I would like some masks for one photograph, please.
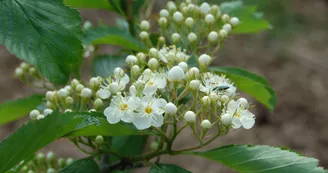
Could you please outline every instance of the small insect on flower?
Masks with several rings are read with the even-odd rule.
[[[218,87],[214,87],[212,91],[216,91],[216,90],[220,91],[224,91],[230,88],[229,86],[216,86]]]

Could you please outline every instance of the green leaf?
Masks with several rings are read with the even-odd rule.
[[[191,172],[180,167],[176,165],[170,164],[154,164],[151,168],[150,172],[148,173],[191,173]]]
[[[36,66],[44,76],[48,78],[52,82],[62,84],[66,83],[71,72],[79,68],[82,58],[83,47],[79,39],[82,35],[81,22],[81,17],[77,11],[64,5],[62,0],[35,0],[31,1],[25,0],[0,0],[0,44],[2,44],[13,54],[25,61]]]
[[[111,55],[99,55],[101,56],[96,56],[93,61],[92,66],[93,76],[99,76],[107,78],[110,74],[113,74],[115,68],[118,67],[123,67],[125,63],[125,57],[121,56]]]
[[[231,16],[235,16],[239,18],[240,20],[240,24],[232,31],[237,34],[241,34],[256,33],[271,28],[270,24],[267,20],[263,19],[263,15],[258,15],[261,13],[256,12],[256,7],[252,6],[244,6],[243,2],[241,1],[235,1],[231,2],[225,2],[220,5],[220,9],[223,13],[227,13]]]
[[[209,69],[217,73],[226,75],[227,77],[231,79],[238,88],[242,91],[252,96],[271,110],[273,110],[276,103],[276,98],[274,90],[266,79],[254,73],[252,73],[242,69],[230,67],[212,67]]]
[[[39,121],[31,121],[26,125],[24,125],[20,128],[14,133],[6,139],[0,143],[0,172],[4,172],[8,170],[21,161],[33,154],[40,149],[50,143],[56,139],[61,137],[75,130],[81,129],[93,125],[99,124],[99,120],[95,117],[91,116],[90,113],[72,113],[60,114],[57,112],[55,112],[45,118]]]
[[[60,171],[60,173],[99,173],[100,171],[100,170],[97,164],[92,157],[88,157],[88,158],[81,159],[76,161],[70,165]]]
[[[186,153],[192,155],[204,157],[208,159],[223,163],[225,165],[241,173],[311,173],[326,173],[328,172],[318,167],[318,160],[301,156],[294,152],[285,149],[267,146],[259,146],[237,145],[229,145],[222,147],[204,152],[192,152]]]
[[[114,10],[115,8],[106,1],[108,0],[64,0],[64,3],[69,6],[76,8],[86,8],[99,9]]]
[[[8,101],[4,103],[0,104],[0,125],[2,125],[13,121],[25,116],[33,109],[34,109],[42,103],[43,95],[32,95],[32,96],[15,100]]]
[[[132,13],[134,17],[139,16],[139,12],[140,8],[144,5],[145,1],[146,0],[135,0],[131,1],[121,0],[108,0],[109,3],[113,6],[115,10],[113,10],[117,12],[123,16],[127,16],[127,8],[128,6],[132,6]],[[130,4],[125,4],[128,3]]]
[[[98,28],[93,28],[87,31],[86,31],[85,35],[83,39],[83,43],[87,45],[94,44],[109,44],[121,46],[125,48],[137,51],[146,51],[146,46],[141,42],[132,36],[127,33],[123,28],[123,30],[116,27],[96,27]]]

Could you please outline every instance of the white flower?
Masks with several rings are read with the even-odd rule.
[[[108,107],[104,110],[104,114],[107,118],[107,121],[111,124],[115,124],[119,122],[121,120],[125,122],[130,123],[133,121],[134,115],[134,109],[135,111],[137,107],[137,103],[139,102],[138,98],[134,97],[124,97],[120,95],[117,95],[116,97],[115,95],[111,101],[110,106]]]
[[[209,72],[202,74],[202,83],[203,83],[200,87],[200,91],[205,93],[208,94],[212,93],[213,92],[226,95],[230,97],[234,96],[236,91],[236,88],[231,81],[223,76],[220,76]]]
[[[144,96],[141,100],[138,108],[136,111],[135,116],[132,123],[134,124],[137,129],[141,130],[146,129],[152,126],[157,127],[159,127],[163,125],[164,117],[163,119],[164,108],[167,103],[165,99],[160,99],[150,96]]]
[[[35,120],[40,114],[41,113],[37,110],[32,110],[29,115],[32,120]]]
[[[169,16],[169,12],[165,9],[161,9],[163,10],[160,10],[160,17],[168,17]]]
[[[202,3],[200,7],[200,11],[204,14],[208,14],[211,9],[210,5],[208,3],[204,2],[205,3]]]
[[[226,109],[226,113],[232,116],[232,127],[236,129],[242,127],[246,129],[249,129],[253,127],[255,123],[255,115],[250,112],[242,107],[239,102],[233,100],[229,102]]]
[[[166,80],[166,75],[163,73],[152,73],[150,74],[144,74],[139,77],[138,81],[142,81],[145,85],[144,89],[143,90],[143,94],[148,95],[152,95],[156,93],[157,89],[163,89],[165,88],[167,83]]]
[[[54,111],[51,109],[46,108],[46,110],[45,108],[43,112],[44,116],[46,116],[50,114]]]
[[[159,59],[165,63],[168,63],[168,61],[166,57],[167,57],[169,52],[169,48],[168,47],[164,47],[162,48],[158,51],[158,55]]]
[[[179,82],[185,79],[185,74],[182,68],[178,66],[175,66],[169,70],[168,75],[168,79],[172,82]]]
[[[100,98],[105,99],[109,98],[112,93],[114,93],[114,94],[120,91],[123,91],[128,83],[129,83],[130,79],[128,75],[126,74],[124,74],[123,77],[121,77],[117,76],[112,79],[107,79],[107,80],[109,84],[104,84],[101,88],[101,89],[97,91],[97,94]]]
[[[173,15],[173,19],[177,22],[181,22],[184,18],[183,14],[178,11],[176,11]]]

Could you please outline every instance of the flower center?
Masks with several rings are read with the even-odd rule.
[[[120,107],[121,111],[125,111],[128,107],[128,105],[126,104],[121,104]]]
[[[145,109],[145,111],[147,114],[151,114],[152,112],[152,108],[149,106],[148,105]]]
[[[149,81],[148,84],[150,86],[154,85],[155,84],[151,81]]]

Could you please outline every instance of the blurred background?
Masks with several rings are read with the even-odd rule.
[[[328,0],[244,0],[246,4],[257,5],[259,10],[264,12],[265,18],[271,22],[273,29],[253,35],[240,35],[230,36],[228,40],[219,54],[215,65],[240,67],[259,74],[266,77],[272,84],[277,96],[277,105],[273,112],[268,111],[265,107],[253,100],[251,101],[257,106],[252,110],[256,115],[256,126],[250,130],[238,130],[230,133],[226,136],[220,138],[208,148],[226,144],[257,144],[270,145],[290,148],[306,156],[319,158],[321,166],[328,168],[328,104],[327,100],[328,96],[328,20]],[[34,91],[13,77],[15,68],[21,62],[7,51],[4,47],[0,45],[0,103],[10,99],[18,98],[29,95]],[[183,156],[172,157],[164,156],[161,161],[178,164],[195,173],[201,172],[206,173],[220,172],[229,173],[233,171],[214,162],[195,157]],[[90,20],[95,24],[99,21],[106,24],[115,25],[117,15],[110,12],[98,10],[80,10],[84,20]],[[43,149],[46,151],[53,150],[60,156],[78,158],[84,155],[78,151],[67,140],[59,140]],[[195,140],[190,138],[191,131],[185,130],[174,144],[176,149],[193,146]],[[26,119],[0,127],[0,142],[24,123]],[[165,1],[157,1],[157,10],[164,6]],[[84,65],[87,70],[89,66],[88,59]],[[113,47],[103,51],[113,51]],[[216,3],[223,1],[211,0]],[[84,75],[90,78],[90,73]],[[142,169],[137,172],[144,172]]]

